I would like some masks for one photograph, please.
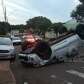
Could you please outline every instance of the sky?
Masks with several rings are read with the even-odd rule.
[[[70,18],[71,20],[70,14],[75,7],[79,4],[79,1],[77,0],[3,0],[4,2],[4,6],[6,6],[7,14],[8,22],[11,24],[26,24],[26,21],[30,19],[31,18],[38,16],[42,16],[46,17],[52,21],[53,23],[56,22],[65,22],[69,20]],[[2,0],[0,0],[0,21],[4,21],[3,11],[2,6]]]

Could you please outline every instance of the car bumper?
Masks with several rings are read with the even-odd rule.
[[[0,59],[10,59],[15,58],[15,56],[10,54],[0,54]]]
[[[19,56],[19,61],[25,63],[29,63],[28,58],[26,57]]]
[[[22,42],[13,42],[13,45],[21,45]]]
[[[34,64],[33,60],[30,59],[32,58],[28,58],[25,54],[25,56],[19,55],[18,58],[19,56],[19,61],[22,63],[30,64]]]

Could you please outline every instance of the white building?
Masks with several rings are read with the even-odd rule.
[[[70,20],[65,23],[64,24],[64,25],[68,30],[72,30],[71,29],[73,30],[76,29],[77,25],[79,24],[76,20],[72,19]]]

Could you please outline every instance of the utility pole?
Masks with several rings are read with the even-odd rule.
[[[8,22],[6,10],[6,6],[4,4],[4,0],[2,0],[2,5],[4,17],[5,22]]]
[[[7,24],[5,23],[8,23],[7,13],[6,8],[6,4],[4,4],[4,0],[1,0],[2,4],[3,13],[5,25]],[[10,26],[11,30],[12,32],[12,28]],[[11,32],[10,31],[10,33],[11,33]]]

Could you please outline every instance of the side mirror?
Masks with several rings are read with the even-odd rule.
[[[84,24],[79,24],[76,28],[76,32],[83,41],[84,39]]]

